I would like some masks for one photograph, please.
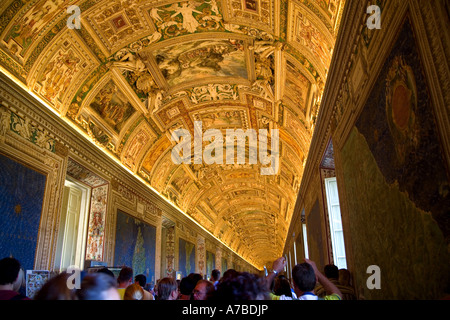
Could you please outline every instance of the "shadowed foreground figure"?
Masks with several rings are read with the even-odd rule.
[[[222,301],[240,301],[261,300],[265,300],[269,298],[264,279],[257,276],[257,275],[245,272],[232,272],[235,274],[226,275],[219,281],[216,291],[211,300]]]

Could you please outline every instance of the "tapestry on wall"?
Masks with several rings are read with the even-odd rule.
[[[19,260],[24,270],[30,270],[34,269],[34,264],[38,235],[40,221],[45,190],[46,176],[19,163],[0,154],[0,230],[1,234],[0,249],[0,259],[11,256]]]
[[[150,225],[123,212],[118,210],[117,214],[116,233],[114,257],[114,266],[118,267],[125,266],[132,267],[134,275],[143,274],[147,277],[147,283],[154,283],[155,279],[155,266],[156,244],[156,227]]]
[[[179,271],[181,271],[183,277],[195,272],[195,245],[181,238],[179,238]]]

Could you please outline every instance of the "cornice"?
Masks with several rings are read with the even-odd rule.
[[[324,90],[324,91],[314,131],[297,198],[295,204],[289,229],[287,235],[292,234],[296,229],[305,201],[302,197],[310,186],[313,177],[318,169],[322,156],[331,137],[331,124],[335,108],[335,104],[338,99],[344,83],[351,66],[352,56],[361,34],[361,28],[355,28],[355,26],[362,26],[364,17],[366,16],[367,1],[346,1],[342,16],[342,24],[337,35],[336,44]],[[286,240],[284,251],[291,242]]]

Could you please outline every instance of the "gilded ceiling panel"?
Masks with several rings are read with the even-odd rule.
[[[335,39],[331,33],[327,28],[325,23],[304,4],[299,4],[293,1],[289,4],[291,8],[289,11],[290,16],[289,21],[289,26],[288,41],[298,48],[313,64],[317,68],[321,74],[326,74],[330,63]]]
[[[245,130],[249,128],[249,123],[247,111],[245,108],[227,107],[221,107],[220,112],[215,108],[203,110],[193,113],[192,114],[194,121],[201,121],[203,129],[207,130],[208,129],[243,129]]]
[[[311,88],[311,83],[293,63],[288,60],[286,62],[286,78],[284,90],[284,95],[286,98],[286,103],[289,103],[290,105],[306,115],[308,95]]]
[[[70,1],[66,0],[33,0],[27,3],[20,1],[13,1],[10,6],[6,8],[3,14],[7,20],[2,22],[1,37],[1,47],[7,49],[11,56],[22,64],[28,59],[33,49],[39,42],[50,28],[62,17],[66,15],[65,9]]]
[[[163,39],[166,39],[196,32],[201,32],[224,31],[222,15],[218,1],[214,0],[208,1],[187,1],[171,3],[165,5],[157,6],[148,9],[148,12],[155,25],[157,30],[161,35]]]
[[[153,33],[154,29],[145,14],[141,9],[141,7],[144,1],[117,0],[113,1],[104,1],[90,9],[82,17],[87,21],[86,26],[92,29],[94,34],[100,41],[101,45],[105,48],[109,56],[118,50],[127,45],[132,41],[137,40],[149,34]]]
[[[248,78],[247,72],[245,51],[244,50],[244,42],[241,40],[201,40],[197,41],[192,41],[161,48],[152,52],[160,70],[169,87],[176,86],[184,82],[198,83],[215,77]]]
[[[292,213],[312,135],[311,122],[317,112],[332,54],[344,1],[334,0],[212,0],[203,1],[93,0],[69,2],[79,6],[81,29],[68,29],[68,0],[12,0],[0,4],[0,67],[28,87],[63,118],[83,131],[90,140],[143,179],[163,196],[210,231],[243,257],[259,267],[282,252],[283,240]],[[209,129],[219,129],[225,138],[226,129],[265,129],[270,133],[279,129],[280,148],[278,170],[272,175],[261,175],[262,163],[251,164],[248,153],[255,150],[254,146],[245,145],[245,163],[201,164],[174,164],[170,152],[176,144],[170,137],[176,129],[187,129],[193,136],[195,120],[202,122],[202,133]],[[204,149],[211,142],[206,139],[201,145]],[[268,143],[268,153],[272,153],[272,146]],[[224,156],[227,145],[223,144]]]
[[[47,101],[56,110],[61,113],[65,113],[65,110],[76,92],[77,88],[81,87],[82,82],[100,63],[96,58],[84,44],[83,40],[78,37],[71,30],[66,30],[56,41],[52,47],[43,54],[37,62],[36,67],[31,70],[28,77],[28,83],[38,95]]]
[[[273,34],[276,32],[275,0],[225,0],[226,20],[236,24],[252,26]]]
[[[137,128],[133,131],[132,135],[128,138],[123,151],[121,154],[122,158],[122,162],[130,169],[135,172],[137,170],[142,158],[147,154],[149,148],[154,145],[155,139],[156,141],[156,136],[151,129],[146,121],[141,121]]]

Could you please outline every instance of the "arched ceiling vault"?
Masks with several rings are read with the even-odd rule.
[[[52,0],[5,0],[0,6],[0,61],[2,68],[12,74],[43,100],[60,116],[79,128],[96,144],[115,158],[248,261],[260,268],[281,254],[308,151],[344,4],[344,0],[220,0],[198,1],[98,0],[76,1]],[[170,136],[175,129],[186,129],[194,136],[194,121],[202,121],[202,130],[219,129],[225,137],[225,129],[279,129],[279,170],[273,175],[260,175],[261,164],[174,164],[170,153],[175,143]],[[81,29],[71,29],[67,27],[69,5],[77,5],[80,9]]]

